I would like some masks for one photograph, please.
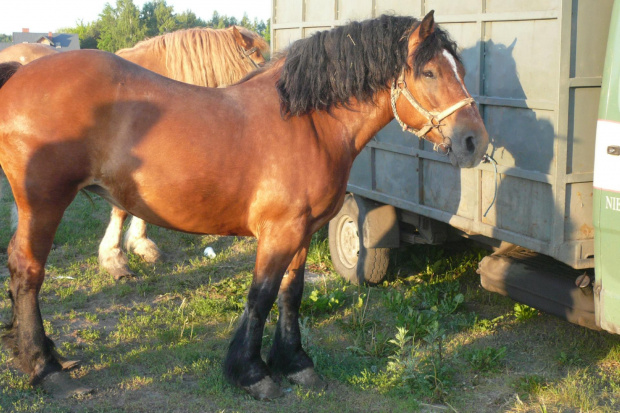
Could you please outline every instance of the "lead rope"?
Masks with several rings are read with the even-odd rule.
[[[495,188],[493,200],[482,217],[486,217],[491,208],[494,204],[496,200],[498,189],[498,178],[497,163],[490,155],[486,154],[485,154],[482,159],[483,164],[484,163],[490,163],[493,165],[495,174],[494,175],[494,184]]]

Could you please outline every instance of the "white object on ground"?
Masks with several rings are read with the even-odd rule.
[[[216,254],[213,248],[211,247],[206,247],[203,254],[205,254],[203,255],[209,259],[212,259],[216,257]]]

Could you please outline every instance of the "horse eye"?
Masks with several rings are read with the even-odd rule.
[[[435,77],[433,72],[429,70],[427,71],[425,71],[422,73],[424,77],[431,79],[433,79]]]

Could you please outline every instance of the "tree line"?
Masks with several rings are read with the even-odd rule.
[[[107,3],[96,21],[87,23],[81,21],[74,27],[58,29],[57,32],[66,33],[74,33],[78,35],[82,49],[97,49],[114,52],[122,48],[132,47],[139,41],[173,31],[195,27],[225,28],[234,25],[243,26],[260,34],[266,41],[270,42],[270,19],[265,22],[255,18],[252,22],[245,13],[243,17],[239,22],[235,17],[220,15],[216,10],[210,20],[203,20],[190,10],[179,13],[175,13],[173,6],[169,6],[165,0],[155,0],[145,3],[140,11],[132,0],[116,0],[115,7]]]

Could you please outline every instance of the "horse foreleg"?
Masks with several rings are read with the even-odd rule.
[[[246,307],[228,351],[224,366],[224,372],[228,380],[241,387],[258,400],[268,400],[283,396],[283,392],[270,376],[270,370],[262,359],[260,354],[265,321],[271,309],[276,297],[285,271],[302,241],[297,234],[303,232],[303,226],[300,231],[282,231],[278,236],[271,231],[266,231],[259,237],[256,262],[253,280],[249,290]]]
[[[126,211],[113,206],[111,213],[110,221],[99,247],[99,266],[110,274],[117,280],[123,277],[133,275],[128,266],[128,260],[126,255],[123,251],[121,247],[122,230],[123,224],[128,215]]]
[[[152,263],[156,262],[161,257],[161,253],[156,245],[147,235],[147,226],[145,221],[134,216],[131,221],[130,227],[125,236],[125,245],[126,249],[138,255],[147,262]]]
[[[315,373],[313,362],[302,347],[299,323],[299,310],[302,298],[304,283],[304,276],[306,259],[310,242],[309,236],[297,253],[289,266],[280,286],[278,301],[279,315],[273,344],[269,354],[268,365],[273,372],[282,374],[293,383],[316,390],[322,390],[326,388],[326,383]]]

